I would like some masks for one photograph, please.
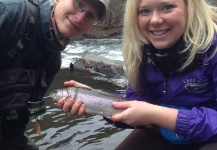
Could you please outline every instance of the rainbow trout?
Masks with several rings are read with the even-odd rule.
[[[87,114],[96,115],[100,115],[104,116],[109,117],[112,115],[122,112],[125,109],[117,109],[112,106],[113,101],[114,102],[127,101],[126,99],[118,97],[106,92],[104,92],[90,88],[78,87],[67,87],[69,88],[58,89],[51,93],[49,97],[51,97],[56,100],[63,99],[70,96],[71,97],[75,100],[79,99],[80,100],[84,103],[86,107],[85,112]]]

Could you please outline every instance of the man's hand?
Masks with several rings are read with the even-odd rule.
[[[58,107],[62,108],[64,112],[70,112],[72,114],[76,114],[80,116],[83,116],[85,113],[85,106],[81,100],[76,100],[76,102],[73,98],[69,97],[65,98],[67,99],[62,100],[58,100],[57,103]],[[64,82],[64,85],[67,87],[73,86],[80,87],[90,88],[90,89],[92,88],[84,84],[77,82],[73,80],[70,81]]]

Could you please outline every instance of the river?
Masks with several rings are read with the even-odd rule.
[[[26,132],[33,141],[39,146],[40,150],[108,150],[113,150],[132,130],[125,130],[117,128],[112,125],[107,123],[100,115],[80,117],[71,115],[65,113],[60,109],[56,106],[56,102],[51,99],[47,99],[46,103],[47,107],[47,113],[43,117],[42,121],[40,121],[41,129],[43,138],[42,139],[37,135],[33,129],[34,125],[34,120],[30,121],[27,128]],[[87,54],[92,54],[102,56],[114,60],[123,61],[121,53],[121,41],[120,37],[111,37],[113,38],[93,39],[79,39],[71,41],[70,45],[66,49],[62,54],[62,59],[63,61],[61,69],[55,78],[52,84],[48,90],[46,96],[55,89],[64,87],[63,84],[64,81],[72,80],[72,79],[88,85],[96,89],[103,90],[113,93],[117,93],[124,94],[123,92],[124,88],[102,80],[96,80],[95,75],[90,73],[86,71],[74,70],[73,71],[69,69],[69,64],[74,62],[76,59],[84,56]]]

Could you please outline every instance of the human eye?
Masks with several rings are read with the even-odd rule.
[[[88,19],[95,21],[97,17],[92,13],[88,13],[87,16]]]
[[[151,11],[147,9],[142,8],[138,10],[139,15],[146,15],[150,14]]]
[[[76,0],[75,3],[76,7],[80,10],[83,10],[84,6],[85,7],[83,3],[78,0]]]
[[[166,4],[168,5],[164,5],[162,8],[162,10],[167,11],[169,11],[173,9],[175,7],[171,4]]]

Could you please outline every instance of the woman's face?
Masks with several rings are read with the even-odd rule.
[[[84,0],[55,0],[56,6],[54,13],[54,15],[56,22],[58,28],[61,35],[66,38],[70,38],[77,37],[81,35],[94,28],[94,25],[89,22],[87,17],[91,14],[97,17],[98,17],[98,14],[97,9],[95,6],[91,5],[91,2]],[[75,2],[79,2],[79,6],[80,5],[84,6],[86,10],[82,12],[78,11],[75,7]]]
[[[152,43],[155,48],[159,49],[163,49],[172,47],[180,38],[184,33],[186,28],[187,18],[187,7],[184,1],[185,0],[141,0],[139,1],[138,10],[138,21],[139,27],[146,38]]]

